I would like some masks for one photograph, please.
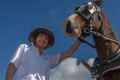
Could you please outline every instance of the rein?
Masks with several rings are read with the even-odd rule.
[[[118,46],[120,43],[120,42],[110,38],[105,36],[98,32],[94,31],[93,30],[88,28],[84,28],[84,32],[87,34],[94,35],[95,36],[102,37],[102,38],[113,42],[117,44]],[[93,48],[96,48],[96,46],[83,39],[79,38],[79,40],[80,40]]]
[[[105,36],[98,32],[94,31],[93,30],[88,28],[84,28],[84,32],[88,34],[94,35],[99,37],[103,37],[102,38],[113,42],[117,44],[118,46],[120,43],[120,42],[110,38]]]

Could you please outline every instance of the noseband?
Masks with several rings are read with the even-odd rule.
[[[95,12],[100,12],[101,11],[99,7],[94,3],[93,2],[89,2],[86,4],[81,5],[83,6],[78,7],[75,9],[75,13],[81,14],[85,19],[90,20],[90,19],[93,15]],[[86,15],[86,13],[87,13],[87,14]]]

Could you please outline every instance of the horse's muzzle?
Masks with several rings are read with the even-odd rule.
[[[81,33],[81,28],[78,26],[73,26],[72,22],[69,20],[67,21],[66,21],[64,30],[66,34],[71,35],[69,36],[74,36],[79,37]]]

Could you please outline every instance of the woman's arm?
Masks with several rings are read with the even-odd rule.
[[[6,80],[12,80],[14,75],[16,71],[16,69],[15,64],[11,63],[10,63],[7,70],[6,76]]]
[[[69,57],[73,55],[73,54],[77,49],[81,43],[82,42],[78,39],[69,49],[60,56],[59,62],[60,62]],[[82,39],[84,39],[83,36]]]

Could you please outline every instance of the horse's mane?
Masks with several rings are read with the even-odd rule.
[[[110,23],[108,18],[102,10],[101,14],[103,17],[103,24],[102,24],[104,28],[103,29],[103,34],[109,37],[111,38],[112,37],[115,41],[117,38],[114,32],[113,33],[112,25]],[[110,36],[107,35],[112,35]]]

